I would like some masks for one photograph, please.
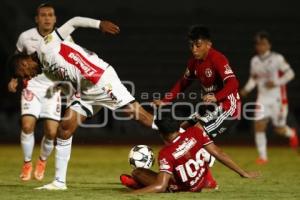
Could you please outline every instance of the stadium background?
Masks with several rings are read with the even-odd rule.
[[[249,61],[254,52],[252,40],[255,32],[263,29],[269,31],[272,37],[274,50],[283,54],[296,73],[296,78],[288,85],[290,108],[289,124],[295,125],[300,112],[300,96],[298,92],[300,85],[298,76],[300,72],[300,54],[299,50],[300,42],[299,32],[300,16],[298,1],[261,1],[257,0],[247,1],[240,1],[236,0],[222,1],[213,0],[209,1],[190,0],[186,1],[137,1],[131,0],[123,1],[119,0],[101,1],[94,0],[84,1],[48,1],[55,6],[59,26],[73,16],[84,16],[111,20],[120,25],[121,34],[116,37],[102,35],[98,30],[79,29],[72,35],[77,43],[95,52],[114,67],[122,80],[129,80],[134,82],[136,87],[135,97],[141,102],[152,101],[152,94],[156,92],[165,93],[184,72],[189,53],[186,35],[189,26],[198,23],[207,25],[212,31],[214,46],[228,57],[240,81],[242,87],[246,81],[249,73]],[[21,32],[34,26],[34,20],[35,8],[43,1],[31,1],[1,0],[0,23],[1,27],[0,38],[1,93],[0,106],[0,143],[19,143],[19,125],[20,93],[13,94],[7,93],[7,84],[9,71],[5,65],[8,56],[14,52],[17,38]],[[144,141],[158,142],[158,136],[134,122],[115,121],[110,117],[108,125],[104,128],[86,129],[82,128],[78,130],[74,140],[78,143],[118,143]],[[243,143],[252,144],[252,122],[243,120],[229,132],[231,133],[217,139],[226,143]],[[279,144],[286,143],[273,135],[270,143]],[[141,99],[141,93],[149,91],[149,99]],[[195,84],[189,91],[198,91],[199,85]],[[253,93],[245,102],[256,100]],[[38,140],[42,137],[40,125],[37,134]],[[101,118],[101,112],[93,121],[93,123]],[[182,108],[183,113],[187,112]]]

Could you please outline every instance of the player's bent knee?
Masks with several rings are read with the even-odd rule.
[[[284,135],[284,134],[286,130],[286,128],[284,127],[275,127],[274,130],[274,132],[280,135]]]
[[[29,134],[34,132],[34,127],[35,129],[34,124],[28,123],[22,123],[22,130],[25,134]]]
[[[75,130],[74,126],[67,124],[61,123],[58,129],[57,137],[58,136],[60,138],[65,140],[70,138],[73,134],[73,133]]]
[[[136,178],[140,177],[145,173],[145,169],[143,168],[137,168],[133,170],[131,174],[134,178]]]

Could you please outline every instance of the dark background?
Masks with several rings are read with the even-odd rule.
[[[74,16],[83,16],[95,18],[112,20],[120,26],[121,34],[115,37],[101,34],[98,30],[77,29],[73,35],[75,42],[98,53],[98,55],[113,66],[122,80],[130,80],[134,82],[136,87],[135,97],[142,102],[152,101],[151,93],[158,92],[163,93],[168,91],[175,82],[184,73],[189,52],[186,34],[189,26],[195,24],[205,24],[211,29],[214,47],[224,53],[228,58],[240,81],[242,87],[247,80],[249,73],[249,62],[254,53],[253,48],[253,35],[260,30],[266,30],[271,34],[273,43],[273,50],[283,54],[294,70],[297,77],[288,85],[290,108],[289,124],[297,126],[296,122],[300,112],[300,97],[299,93],[300,83],[298,76],[300,72],[300,33],[300,7],[298,1],[261,1],[257,0],[247,1],[232,0],[224,1],[213,0],[207,1],[194,0],[178,1],[157,1],[117,0],[101,1],[97,0],[75,1],[68,0],[60,1],[48,1],[55,6],[59,26]],[[1,0],[0,24],[1,28],[0,37],[1,94],[0,103],[0,143],[18,142],[20,129],[19,124],[20,94],[11,94],[7,92],[8,70],[5,64],[7,59],[14,51],[18,35],[22,32],[35,26],[34,22],[35,8],[44,1],[29,1]],[[75,142],[82,143],[115,143],[149,141],[158,142],[158,136],[153,131],[143,128],[135,122],[120,122],[110,119],[108,125],[101,129],[79,129],[75,138]],[[232,129],[226,135],[219,138],[220,141],[230,143],[252,144],[252,121],[242,120],[237,126]],[[285,143],[287,140],[272,135],[273,139],[271,143]],[[141,92],[150,92],[149,99],[140,99]],[[36,135],[39,141],[42,133],[40,124]],[[243,101],[246,102],[255,100],[255,93]],[[189,91],[199,91],[197,82]],[[100,120],[101,113],[93,120],[94,121]]]

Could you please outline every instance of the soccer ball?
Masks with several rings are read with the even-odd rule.
[[[134,168],[144,168],[148,169],[151,168],[154,162],[154,155],[152,150],[149,146],[145,145],[135,145],[130,151],[128,156],[130,165]]]

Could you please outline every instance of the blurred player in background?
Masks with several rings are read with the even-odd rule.
[[[238,116],[240,107],[240,100],[238,90],[239,83],[234,73],[231,68],[227,59],[223,54],[213,48],[209,30],[203,26],[198,25],[191,27],[188,35],[192,56],[188,61],[186,70],[183,76],[177,82],[163,100],[155,100],[154,104],[159,105],[163,105],[174,100],[179,92],[183,92],[194,80],[198,80],[201,85],[201,93],[203,102],[210,105],[203,105],[207,110],[211,111],[203,114],[196,113],[191,116],[189,121],[182,124],[183,129],[199,122],[210,137],[215,137],[225,131],[236,122],[236,117]]]
[[[87,118],[93,116],[103,107],[113,110],[122,109],[126,115],[138,121],[146,126],[155,128],[153,121],[153,116],[144,110],[121,82],[113,67],[101,59],[94,53],[85,49],[80,46],[65,40],[76,28],[83,27],[100,29],[103,33],[118,34],[120,30],[118,26],[108,21],[103,21],[80,17],[74,17],[60,27],[44,38],[44,40],[40,45],[36,53],[31,55],[15,55],[11,60],[12,66],[15,66],[16,75],[22,78],[30,77],[34,77],[42,71],[53,81],[67,81],[73,85],[76,91],[69,103],[63,119],[58,128],[58,132],[56,150],[56,165],[55,180],[51,183],[37,189],[56,190],[66,190],[66,176],[68,163],[71,152],[72,136],[79,125],[84,122]]]
[[[286,84],[294,78],[294,73],[289,64],[287,63],[282,55],[275,52],[271,51],[271,43],[269,35],[267,32],[262,31],[257,33],[255,36],[255,47],[257,55],[254,56],[251,60],[250,77],[244,88],[240,92],[243,97],[247,96],[257,85],[258,93],[256,103],[255,118],[256,116],[255,125],[255,141],[259,156],[257,160],[256,159],[257,164],[264,164],[268,162],[267,149],[267,144],[266,131],[269,120],[271,120],[275,133],[289,138],[291,148],[298,148],[298,137],[295,129],[290,128],[286,123],[288,111],[288,104]]]
[[[167,192],[165,191],[174,192],[185,191],[198,192],[205,188],[213,189],[217,189],[217,183],[214,179],[209,169],[207,161],[205,159],[203,148],[223,164],[244,178],[255,178],[259,176],[259,173],[255,172],[247,172],[240,168],[231,158],[215,145],[208,135],[203,131],[202,126],[198,123],[193,127],[188,128],[185,132],[179,133],[180,124],[172,118],[171,113],[163,112],[160,119],[156,119],[155,122],[159,129],[160,134],[166,145],[160,150],[158,159],[159,163],[159,174],[149,169],[139,168],[133,170],[132,177],[128,175],[122,175],[120,177],[122,184],[130,188],[135,189],[132,193],[142,193]]]
[[[32,155],[35,141],[34,140],[34,132],[36,125],[38,119],[44,119],[44,136],[41,143],[41,148],[40,155],[35,167],[34,176],[38,181],[43,179],[46,166],[46,162],[54,147],[54,139],[56,136],[58,126],[61,116],[61,103],[60,92],[58,91],[53,94],[51,98],[46,97],[47,90],[55,84],[47,78],[44,74],[42,74],[34,78],[24,80],[24,87],[21,98],[21,128],[22,130],[20,140],[21,138],[21,144],[24,156],[24,163],[20,177],[22,181],[27,181],[31,179],[32,169]],[[37,9],[35,20],[37,27],[28,30],[20,34],[17,44],[17,53],[31,54],[36,52],[41,41],[43,41],[43,37],[47,35],[53,31],[56,21],[55,11],[53,6],[49,4],[42,4]],[[15,93],[18,85],[18,79],[12,78],[8,85],[8,90]]]

